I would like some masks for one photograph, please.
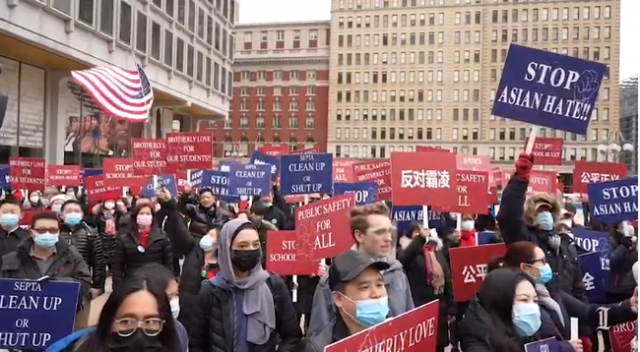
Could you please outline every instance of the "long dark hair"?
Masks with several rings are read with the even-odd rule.
[[[517,268],[519,269],[521,263],[532,263],[535,258],[535,250],[537,245],[529,241],[519,241],[510,245],[507,251],[503,256],[495,257],[488,263],[487,270],[489,272],[498,269],[502,267]]]
[[[487,340],[492,351],[522,351],[522,342],[515,331],[512,318],[513,304],[516,288],[519,283],[523,281],[528,281],[535,287],[533,280],[524,272],[518,269],[510,268],[500,268],[488,274],[478,292],[478,297],[481,305],[491,318],[492,327],[487,336]]]
[[[180,350],[180,346],[176,332],[176,326],[175,321],[172,315],[168,299],[165,292],[166,288],[161,288],[156,285],[149,285],[145,279],[132,279],[126,281],[111,293],[102,310],[96,328],[90,335],[86,341],[78,348],[78,352],[88,352],[107,351],[109,345],[111,334],[112,325],[116,317],[117,311],[126,298],[137,292],[146,291],[150,293],[156,300],[159,312],[159,318],[164,320],[164,325],[162,330],[157,337],[162,344],[164,352],[174,352]]]

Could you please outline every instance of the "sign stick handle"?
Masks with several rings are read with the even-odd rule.
[[[571,317],[571,340],[575,340],[579,339],[579,319],[575,317]]]
[[[159,176],[155,175],[153,177],[153,188],[156,189],[158,188],[158,177]]]
[[[187,168],[186,173],[187,182],[191,182],[191,171],[192,170],[188,169]]]
[[[122,197],[125,198],[126,198],[128,189],[128,187],[123,187],[122,190]]]
[[[297,275],[293,275],[292,278],[292,280],[294,287],[292,291],[292,302],[297,302],[298,295],[297,294],[298,277]]]
[[[66,186],[61,186],[60,190],[62,191],[60,192],[66,192]]]
[[[530,155],[532,152],[535,142],[539,129],[538,125],[534,125],[531,130],[526,147],[525,152],[526,154]]]
[[[422,206],[423,216],[423,227],[428,229],[429,227],[429,210],[428,206],[424,205]]]
[[[456,213],[456,228],[457,230],[461,230],[461,222],[462,220],[461,215],[462,217],[461,213]]]

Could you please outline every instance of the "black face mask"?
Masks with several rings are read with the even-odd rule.
[[[258,265],[260,261],[261,257],[261,252],[260,248],[255,250],[232,250],[231,261],[233,266],[242,271],[245,272],[249,271]]]
[[[139,328],[135,333],[127,337],[122,337],[116,333],[112,333],[109,348],[109,352],[163,352],[164,350],[162,344],[159,340],[158,336],[148,336]]]

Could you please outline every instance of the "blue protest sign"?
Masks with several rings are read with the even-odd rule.
[[[202,187],[211,189],[214,195],[219,196],[223,201],[230,202],[236,202],[239,197],[229,194],[229,173],[222,172],[222,171],[204,170],[202,180]]]
[[[227,173],[229,173],[232,165],[240,166],[244,165],[242,163],[234,161],[223,161],[219,163],[219,171]]]
[[[583,278],[582,280],[585,287],[587,297],[591,303],[605,303],[606,299],[606,293],[604,289],[604,285],[606,272],[602,270],[599,253],[587,253],[579,256],[578,259],[583,274]]]
[[[374,182],[359,182],[355,183],[335,183],[334,188],[333,195],[335,196],[353,193],[355,194],[356,204],[358,206],[374,203],[376,202],[377,188],[377,184]]]
[[[321,154],[281,155],[281,191],[283,195],[290,195],[320,193],[333,193],[333,155],[329,153],[323,153]]]
[[[599,253],[601,260],[601,266],[602,270],[609,271],[609,263],[610,249],[609,232],[595,231],[582,228],[574,228],[571,233],[574,237],[575,245],[586,251]]]
[[[492,115],[499,116],[532,124],[567,131],[582,135],[586,134],[594,106],[596,104],[599,90],[606,68],[605,64],[590,61],[532,48],[511,44],[504,66],[492,109]]]
[[[423,210],[423,206],[393,206],[391,219],[396,225],[397,230],[399,235],[404,235],[409,228],[412,222],[418,222],[422,224],[424,216]]]
[[[31,280],[0,279],[0,331],[0,349],[45,351],[48,346],[69,334],[73,331],[80,286],[79,282],[57,281],[53,280],[39,282]]]
[[[250,161],[250,164],[263,165],[271,165],[271,174],[274,181],[278,177],[280,169],[281,162],[279,157],[267,155],[266,154],[255,150],[252,154]]]
[[[478,245],[481,245],[492,244],[494,240],[497,236],[497,233],[493,231],[482,231],[477,233]]]
[[[157,178],[158,185],[154,185],[154,181],[153,178],[150,178],[146,186],[142,188],[140,193],[142,197],[148,198],[157,197],[157,189],[163,187],[169,191],[173,197],[176,197],[178,193],[177,188],[177,184],[176,179],[174,175],[159,175]]]
[[[98,175],[102,175],[103,173],[103,169],[99,168],[87,168],[81,170],[81,175],[83,179],[83,180],[88,177]]]
[[[428,214],[428,220],[429,228],[432,229],[436,229],[434,230],[440,231],[442,227],[442,220],[441,213],[430,210]]]
[[[525,352],[560,352],[560,346],[557,340],[554,337],[540,340],[525,344]]]
[[[10,173],[10,167],[8,166],[3,166],[1,167],[0,168],[0,188],[10,188],[10,181],[9,177]]]
[[[228,185],[229,194],[240,196],[261,196],[269,193],[271,189],[271,165],[263,165],[247,164],[243,165],[239,164],[232,164],[230,168],[229,177],[229,187]]]
[[[638,178],[635,176],[612,181],[587,184],[587,190],[589,196],[591,220],[612,225],[625,221],[638,219]]]
[[[192,186],[193,187],[200,187],[202,183],[203,175],[203,170],[192,170],[190,176],[190,182]]]

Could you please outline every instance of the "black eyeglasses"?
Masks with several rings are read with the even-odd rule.
[[[151,337],[159,335],[162,330],[165,320],[157,318],[152,318],[141,320],[131,318],[114,319],[116,332],[119,336],[126,337],[133,335],[140,327],[144,334]]]

